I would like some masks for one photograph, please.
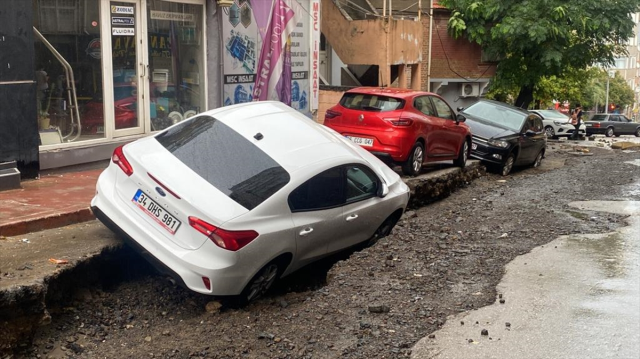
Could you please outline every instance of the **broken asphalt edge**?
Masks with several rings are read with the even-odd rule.
[[[73,224],[94,220],[95,217],[89,207],[81,209],[57,214],[44,217],[12,222],[4,224],[0,224],[0,236],[10,237],[50,229],[57,228]]]
[[[47,306],[52,297],[59,297],[74,279],[68,278],[76,276],[85,277],[91,266],[102,266],[106,260],[117,261],[117,257],[125,255],[124,245],[121,241],[118,245],[107,245],[96,251],[62,266],[58,266],[54,273],[25,285],[19,285],[0,290],[0,355],[12,355],[13,351],[21,345],[30,343],[37,328],[52,321]],[[486,169],[479,161],[469,160],[464,168],[450,167],[414,177],[404,179],[410,189],[411,196],[407,209],[416,209],[445,198],[458,189],[464,187],[475,179],[485,175]],[[12,236],[59,227],[90,220],[95,218],[89,208],[32,221],[9,224],[0,228],[0,235]],[[68,288],[71,292],[73,287]]]
[[[53,273],[42,278],[35,279],[26,285],[17,285],[0,290],[0,357],[7,355],[11,357],[13,350],[20,345],[31,341],[36,330],[41,326],[51,324],[51,318],[46,304],[52,301],[58,301],[72,293],[77,281],[91,281],[96,267],[107,265],[131,252],[124,251],[124,243],[120,243],[107,245],[65,265],[58,265]]]

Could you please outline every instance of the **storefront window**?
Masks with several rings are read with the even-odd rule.
[[[186,4],[155,0],[149,0],[148,5],[148,34],[149,74],[150,106],[149,111],[152,131],[161,130],[184,119],[188,118],[204,110],[202,102],[204,98],[203,93],[204,88],[202,22],[202,14],[203,10],[201,5]]]
[[[41,144],[46,145],[100,138],[104,138],[104,114],[102,100],[102,79],[99,1],[69,0],[33,0],[34,10],[34,39],[37,88],[37,102],[33,105],[38,107],[38,116]]]

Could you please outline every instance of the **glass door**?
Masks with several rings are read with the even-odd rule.
[[[150,122],[150,131],[159,131],[205,110],[204,99],[205,86],[203,17],[204,9],[203,2],[191,0],[173,1],[147,0],[147,13],[148,35],[147,40],[148,58],[148,67],[147,86],[149,90],[149,99],[148,110]]]
[[[103,0],[102,5],[103,20],[102,31],[107,34],[103,50],[103,64],[105,71],[104,111],[106,120],[105,129],[108,137],[119,137],[159,131],[205,110],[206,106],[206,85],[204,17],[204,0],[121,0],[117,1]]]
[[[146,31],[142,12],[144,0],[122,1],[109,1],[107,15],[108,23],[103,25],[109,28],[105,33],[110,35],[110,40],[104,47],[104,51],[110,53],[111,56],[105,56],[104,66],[109,69],[105,81],[105,118],[115,120],[107,122],[106,127],[110,130],[112,137],[118,137],[144,133],[145,106],[144,101],[148,101],[148,96],[143,96],[147,91],[144,80],[147,74],[146,51],[143,41]]]

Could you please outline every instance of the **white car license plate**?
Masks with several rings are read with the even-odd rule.
[[[162,227],[172,234],[175,234],[181,224],[181,222],[143,192],[142,190],[138,189],[132,200],[139,208],[157,222]]]
[[[353,142],[362,146],[372,147],[373,145],[373,139],[367,138],[355,137],[349,136],[345,136]]]
[[[477,145],[476,143],[472,143],[471,148],[472,150],[476,150],[477,149]]]

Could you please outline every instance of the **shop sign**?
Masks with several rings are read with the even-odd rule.
[[[112,35],[115,36],[135,36],[135,32],[133,28],[114,28],[116,27],[112,28]]]
[[[167,12],[163,11],[151,10],[150,13],[150,18],[156,20],[165,20],[180,21],[193,22],[195,18],[194,14],[177,12]]]
[[[228,8],[223,9],[224,74],[223,99],[224,106],[261,99],[281,101],[310,116],[310,101],[312,97],[311,84],[311,27],[312,23],[311,8],[311,0],[266,0],[262,1],[238,1]]]
[[[312,74],[311,87],[311,97],[310,104],[311,110],[318,109],[319,95],[319,64],[320,42],[320,0],[311,0],[311,41],[312,63],[311,70]]]
[[[120,6],[112,5],[111,8],[111,13],[114,14],[126,14],[133,15],[134,13],[134,7],[130,6]]]
[[[131,26],[135,25],[133,17],[112,17],[111,20],[112,25],[127,25]]]

